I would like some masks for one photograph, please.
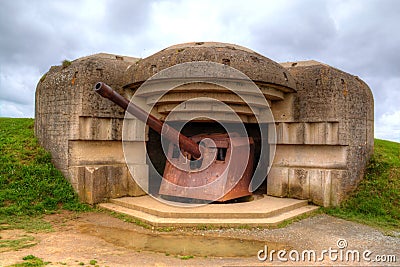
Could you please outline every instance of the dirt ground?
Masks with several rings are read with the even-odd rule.
[[[206,230],[194,229],[162,230],[146,229],[133,223],[128,223],[114,217],[107,213],[95,212],[81,214],[77,215],[69,212],[51,215],[44,218],[52,224],[54,232],[27,233],[21,230],[8,230],[0,232],[1,239],[17,239],[23,237],[27,238],[27,243],[32,242],[33,246],[17,250],[3,250],[0,254],[0,267],[21,262],[24,256],[31,255],[41,258],[46,262],[51,262],[46,266],[208,266],[258,266],[281,265],[377,265],[376,256],[388,260],[390,255],[392,261],[392,255],[396,257],[396,262],[381,264],[400,266],[400,240],[399,235],[387,236],[374,228],[324,215],[317,215],[291,224],[285,228],[269,229],[212,229]],[[316,260],[308,261],[306,256],[306,261],[295,261],[298,250],[300,260],[303,250],[316,250]],[[282,262],[278,260],[276,251],[270,259],[271,250],[285,250],[286,254],[281,256],[288,261]],[[264,262],[257,258],[258,251],[268,248],[268,257]],[[352,253],[356,249],[360,254],[360,261],[352,259]],[[362,255],[367,250],[372,252],[366,256],[370,261],[363,260]],[[328,252],[322,254],[323,250],[333,251],[333,259],[329,257]],[[319,256],[324,254],[324,260],[318,261]],[[260,255],[261,259],[265,254],[261,251]],[[350,260],[346,261],[347,254]]]

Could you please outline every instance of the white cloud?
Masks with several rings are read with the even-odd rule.
[[[8,117],[29,118],[33,118],[33,106],[31,105],[17,104],[14,102],[4,101],[6,100],[0,100],[0,117]]]
[[[218,1],[208,0],[115,1],[111,0],[65,1],[56,1],[2,0],[0,6],[0,116],[29,117],[33,116],[35,87],[42,74],[46,72],[51,65],[59,64],[63,59],[72,59],[100,52],[106,52],[139,57],[145,57],[166,47],[177,43],[193,41],[216,41],[234,43],[251,48],[276,61],[285,61],[311,59],[318,60],[358,76],[367,82],[372,90],[375,98],[376,132],[379,137],[393,138],[398,126],[395,121],[387,121],[387,116],[395,120],[400,108],[400,35],[396,34],[400,23],[400,1],[392,0],[329,0],[300,0],[296,1],[254,0],[239,1],[223,0]]]
[[[0,76],[0,99],[6,101],[15,103],[17,106],[18,104],[25,105],[32,105],[32,100],[34,100],[35,94],[35,90],[31,90],[33,85],[35,87],[40,77],[39,70],[31,66],[19,65],[8,65],[6,64],[1,67]],[[25,114],[25,116],[32,117],[33,113],[32,112],[29,114]],[[2,112],[0,112],[0,116],[2,116]]]
[[[396,141],[400,143],[400,110],[399,110],[392,113],[385,113],[380,117],[378,119],[375,126],[375,134],[376,138]]]

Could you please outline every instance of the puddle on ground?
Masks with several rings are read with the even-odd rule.
[[[143,233],[132,230],[96,225],[87,224],[80,227],[81,232],[99,237],[112,244],[141,251],[148,251],[159,252],[174,255],[188,255],[199,256],[222,257],[253,257],[257,256],[257,252],[262,249],[267,245],[269,250],[273,249],[277,250],[289,247],[283,244],[260,241],[238,239],[223,237],[212,237],[192,235],[152,233]]]

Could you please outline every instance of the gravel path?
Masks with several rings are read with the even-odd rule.
[[[177,230],[170,232],[161,232],[143,228],[131,223],[127,223],[103,213],[91,213],[83,214],[77,217],[73,214],[65,212],[61,214],[49,216],[45,218],[53,224],[54,232],[33,234],[14,230],[0,233],[0,237],[20,236],[25,234],[34,236],[39,244],[35,246],[17,251],[7,251],[0,253],[0,267],[22,261],[22,257],[31,254],[51,262],[48,266],[79,266],[82,261],[88,267],[90,260],[96,260],[99,266],[255,266],[288,265],[375,265],[379,263],[371,261],[378,255],[393,255],[397,256],[397,262],[380,264],[400,266],[400,238],[383,235],[380,231],[370,227],[324,215],[317,215],[292,224],[284,228],[274,229],[253,229]],[[194,246],[203,246],[211,250],[217,250],[224,246],[233,251],[241,250],[240,245],[250,246],[251,255],[247,257],[214,257],[206,256],[182,257],[171,254],[147,251],[152,244],[146,243],[154,238],[166,241],[159,244],[169,247],[182,245],[184,241],[194,245],[201,238],[205,242]],[[344,259],[347,252],[358,250],[361,257],[360,261],[343,261],[339,258],[335,261],[331,261],[327,252],[323,261],[305,261],[299,262],[291,261],[288,254],[295,258],[295,250],[299,252],[300,257],[304,250],[315,250],[317,259],[323,250],[330,250],[339,250],[335,255],[340,256],[339,252],[342,251]],[[277,254],[273,254],[273,262],[269,258],[261,262],[257,257],[258,251],[265,249],[264,244],[268,245],[269,253],[273,249],[285,249],[287,254],[282,257],[289,259],[287,263],[278,261]],[[371,251],[369,262],[362,259],[362,253],[366,250]],[[337,240],[343,240],[339,245],[347,244],[347,248],[339,249]],[[139,244],[143,245],[142,249],[134,249]],[[145,234],[140,239],[137,234]]]

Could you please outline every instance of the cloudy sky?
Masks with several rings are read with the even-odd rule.
[[[34,94],[36,85],[42,75],[53,65],[59,65],[65,58],[70,60],[100,52],[105,52],[140,57],[145,57],[173,44],[194,41],[218,41],[238,44],[252,49],[278,62],[315,59],[358,76],[369,84],[375,98],[375,137],[400,142],[400,33],[400,1],[394,0],[286,0],[259,0],[184,0],[136,1],[120,0],[0,0],[0,117],[34,117]]]

